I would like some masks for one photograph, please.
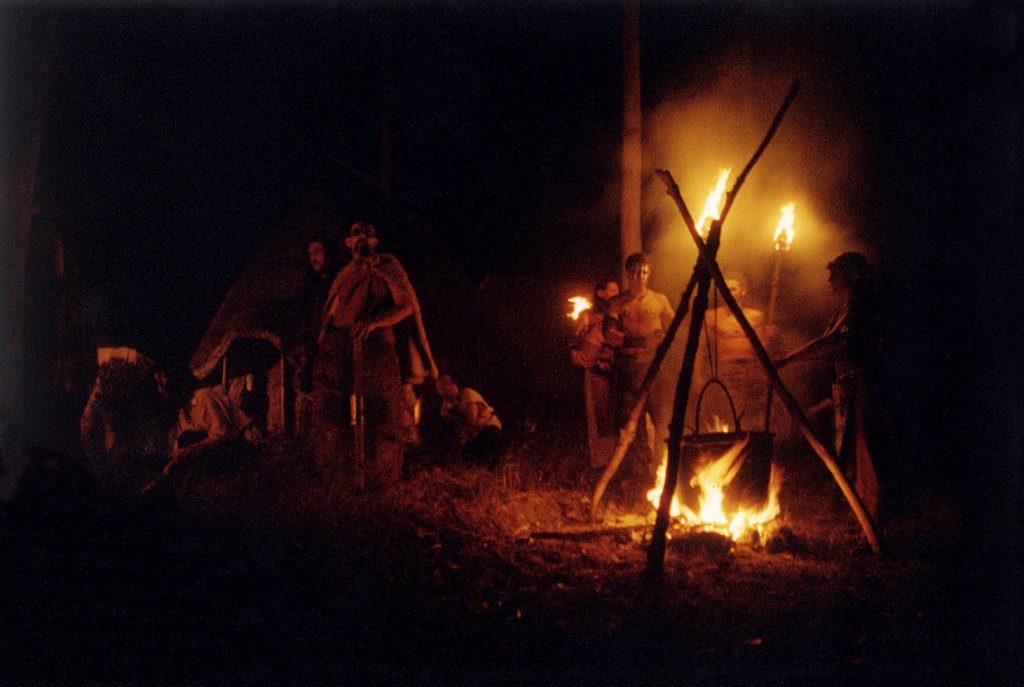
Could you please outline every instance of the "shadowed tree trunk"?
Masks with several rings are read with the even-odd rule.
[[[621,159],[621,180],[620,221],[622,258],[642,250],[641,211],[642,169],[640,41],[639,28],[639,9],[638,0],[625,0],[624,9],[623,53],[623,135]]]

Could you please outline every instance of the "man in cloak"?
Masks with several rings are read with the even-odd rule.
[[[397,481],[401,474],[404,445],[413,425],[414,386],[438,374],[427,340],[418,299],[402,265],[393,255],[375,252],[379,242],[374,225],[360,220],[352,225],[344,244],[352,251],[352,260],[336,275],[325,304],[313,374],[312,436],[314,459],[326,487],[345,485],[355,489],[384,487]]]

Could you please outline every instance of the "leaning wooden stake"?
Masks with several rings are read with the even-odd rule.
[[[683,361],[676,388],[671,422],[669,428],[668,449],[663,486],[660,498],[651,542],[647,552],[646,578],[651,581],[659,577],[663,568],[667,531],[670,519],[671,503],[676,489],[677,477],[681,460],[682,442],[686,415],[696,358],[707,308],[712,277],[705,263],[713,262],[718,248],[722,224],[715,220],[710,230],[707,245],[703,252],[707,259],[699,262],[695,273],[698,285],[693,305],[687,341]]]
[[[599,503],[611,480],[619,469],[630,446],[634,440],[639,420],[646,405],[651,386],[659,371],[662,363],[689,308],[690,299],[697,282],[697,269],[695,268],[690,280],[683,292],[676,313],[656,351],[653,359],[641,384],[637,399],[630,411],[626,424],[619,432],[619,436],[615,451],[610,461],[596,487],[591,500],[591,510],[593,517],[597,518]]]

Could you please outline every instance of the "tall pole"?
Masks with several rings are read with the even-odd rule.
[[[642,181],[642,138],[641,81],[639,17],[639,0],[624,0],[623,61],[623,133],[621,163],[620,228],[622,258],[642,250],[641,209]]]

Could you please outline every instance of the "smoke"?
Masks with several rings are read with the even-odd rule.
[[[856,121],[856,109],[844,107],[842,94],[823,66],[787,68],[775,60],[756,67],[749,55],[724,58],[708,69],[702,82],[671,94],[648,111],[645,123],[645,163],[648,168],[670,170],[695,220],[700,214],[722,168],[732,168],[726,188],[731,191],[738,176],[762,140],[795,75],[801,75],[801,90],[773,139],[738,194],[723,229],[719,261],[724,271],[744,272],[750,284],[749,305],[765,308],[769,298],[769,285],[774,264],[773,236],[784,204],[795,203],[795,237],[791,250],[784,256],[778,298],[778,324],[805,330],[819,329],[834,305],[828,297],[826,262],[845,249],[872,252],[858,240],[856,211],[864,185],[865,146]],[[644,182],[645,228],[654,257],[656,286],[674,296],[685,286],[696,260],[696,249],[661,181],[651,173]]]

